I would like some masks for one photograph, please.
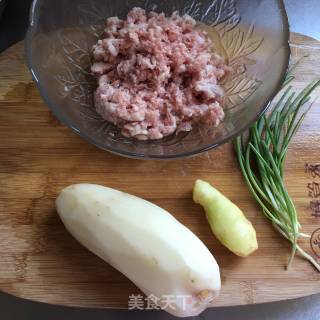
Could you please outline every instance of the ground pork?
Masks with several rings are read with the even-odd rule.
[[[170,17],[152,12],[148,14],[141,8],[134,8],[128,14],[125,20],[114,17],[108,19],[103,36],[93,48],[93,64],[91,68],[92,72],[98,79],[98,87],[94,95],[95,108],[103,118],[119,127],[123,135],[141,140],[159,139],[177,132],[190,131],[195,124],[210,126],[217,126],[224,117],[222,106],[224,92],[219,84],[227,74],[229,70],[221,57],[214,53],[213,44],[205,32],[195,28],[196,22],[189,15],[179,16],[176,12]]]

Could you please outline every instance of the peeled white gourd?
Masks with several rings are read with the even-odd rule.
[[[159,207],[149,202],[134,196],[109,188],[91,184],[78,184],[67,187],[61,192],[56,201],[56,208],[64,224],[69,231],[80,243],[121,272],[133,282],[148,296],[152,294],[157,297],[161,307],[165,307],[161,302],[161,297],[171,296],[171,303],[164,309],[173,315],[183,317],[197,315],[212,304],[213,300],[219,293],[221,285],[219,268],[213,256],[199,238],[166,211]]]

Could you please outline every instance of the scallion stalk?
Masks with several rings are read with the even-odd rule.
[[[276,230],[291,243],[292,247],[290,256],[287,266],[288,269],[291,265],[297,251],[306,259],[320,272],[320,266],[318,262],[298,245],[298,238],[308,236],[300,231],[301,227],[296,209],[292,200],[286,188],[283,177],[284,163],[289,144],[295,134],[299,128],[309,109],[302,111],[305,104],[310,101],[312,92],[320,85],[320,80],[313,81],[308,85],[299,93],[295,92],[290,84],[294,77],[290,71],[289,71],[283,86],[284,91],[278,102],[272,106],[267,115],[263,115],[249,130],[249,132],[239,137],[235,141],[235,147],[241,171],[248,186],[255,199],[261,207],[264,214],[272,223]]]

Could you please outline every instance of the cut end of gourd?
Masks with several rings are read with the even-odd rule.
[[[183,303],[173,310],[163,309],[177,317],[183,318],[184,317],[192,317],[197,316],[203,312],[206,308],[211,307],[213,306],[215,298],[219,295],[219,291],[213,291],[209,289],[205,289],[198,292],[199,293],[192,294],[188,300],[183,302]]]

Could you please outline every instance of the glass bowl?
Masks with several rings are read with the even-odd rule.
[[[247,128],[265,111],[269,102],[279,90],[284,79],[290,58],[288,21],[282,0],[205,0],[201,1],[191,0],[164,0],[160,1],[150,0],[35,0],[32,5],[29,28],[26,40],[26,51],[29,68],[42,96],[52,113],[64,124],[94,145],[116,154],[130,157],[148,159],[170,159],[195,155],[218,146],[234,138]],[[186,13],[210,27],[212,37],[220,54],[226,58],[233,71],[223,85],[225,90],[226,98],[224,109],[226,115],[224,120],[217,128],[195,128],[191,132],[175,134],[158,141],[139,141],[123,137],[115,126],[103,120],[95,111],[93,104],[93,94],[97,81],[90,75],[91,51],[103,29],[106,18],[113,16],[125,17],[128,11],[134,7],[141,7],[149,11],[163,12],[170,16],[176,10],[181,14]]]

